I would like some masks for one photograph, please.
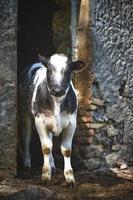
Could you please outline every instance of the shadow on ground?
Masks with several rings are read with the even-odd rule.
[[[133,200],[133,179],[132,175],[133,169],[124,171],[118,172],[117,174],[111,171],[99,171],[91,173],[86,171],[80,171],[75,174],[77,182],[77,186],[75,188],[71,188],[66,185],[65,182],[62,171],[57,171],[56,175],[53,176],[51,182],[46,186],[43,185],[39,177],[34,178],[30,179],[22,179],[24,180],[16,179],[4,179],[4,177],[0,176],[0,200]]]

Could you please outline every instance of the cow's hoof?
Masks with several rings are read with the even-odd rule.
[[[24,163],[24,167],[27,168],[31,168],[31,159],[29,158],[25,158]]]
[[[51,169],[47,168],[48,167],[43,167],[42,172],[42,180],[51,180]]]
[[[66,184],[71,187],[72,187],[72,188],[76,186],[76,184],[75,179],[73,174],[73,170],[70,170],[65,172]]]
[[[28,179],[32,178],[31,169],[32,168],[27,167],[23,167],[22,174],[22,179]]]
[[[51,178],[51,174],[49,173],[45,174],[43,174],[42,177],[42,181],[43,185],[47,185],[48,183],[49,181],[50,183]]]
[[[71,188],[75,188],[76,187],[76,183],[74,179],[74,181],[66,180],[66,185]]]
[[[49,181],[50,180],[42,179],[42,182],[41,182],[43,186],[44,186],[48,185]]]
[[[51,183],[51,179],[42,179],[42,182],[41,182],[43,186],[47,186]]]

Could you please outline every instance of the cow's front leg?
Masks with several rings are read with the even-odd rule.
[[[44,158],[44,164],[42,170],[42,179],[46,184],[51,178],[51,170],[50,157],[52,150],[52,146],[53,146],[52,142],[52,138],[50,134],[47,130],[44,122],[42,118],[40,117],[36,117],[35,120],[36,127],[40,138],[41,145]]]
[[[74,123],[70,123],[70,124],[65,131],[64,130],[62,134],[61,147],[61,151],[63,155],[64,159],[64,174],[66,181],[67,184],[71,185],[75,185],[75,179],[73,173],[73,169],[71,165],[71,153],[73,136],[76,128],[76,119],[72,122]]]

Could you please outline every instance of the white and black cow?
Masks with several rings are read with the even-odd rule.
[[[78,104],[77,99],[76,93],[72,83],[72,73],[75,72],[82,71],[86,66],[85,62],[79,60],[74,62],[71,61],[68,57],[63,54],[54,54],[48,59],[43,58],[42,62],[34,64],[26,69],[23,74],[22,85],[23,97],[22,97],[25,108],[22,112],[23,114],[23,131],[24,153],[24,167],[31,167],[31,160],[29,147],[31,138],[31,116],[33,116],[35,121],[35,125],[40,139],[42,150],[44,158],[44,163],[42,171],[42,180],[46,181],[51,179],[51,168],[55,167],[53,158],[52,153],[52,137],[61,135],[61,151],[64,157],[64,175],[67,183],[74,184],[75,182],[73,171],[71,164],[71,154],[72,142],[74,134],[76,127],[77,105]]]

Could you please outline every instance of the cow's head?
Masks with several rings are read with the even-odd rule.
[[[69,88],[71,80],[72,74],[73,72],[77,72],[81,71],[86,67],[86,63],[80,60],[72,62],[68,57],[63,54],[54,54],[48,59],[45,58],[41,56],[40,59],[40,61],[45,65],[43,66],[47,67],[47,85],[48,89],[53,96],[58,97],[64,96],[67,92]]]

